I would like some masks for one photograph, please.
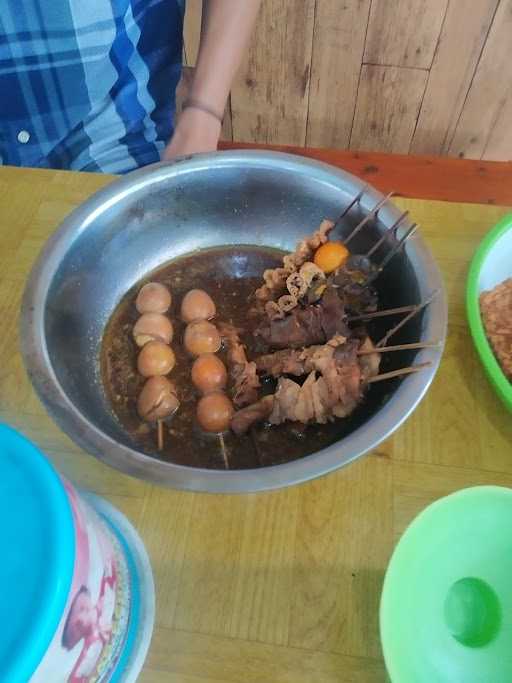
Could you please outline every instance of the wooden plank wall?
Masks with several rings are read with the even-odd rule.
[[[223,136],[226,140],[401,153],[436,154],[491,160],[512,160],[512,0],[284,0],[264,0],[250,47],[234,84],[226,112]],[[197,56],[202,0],[188,0],[185,27],[185,81],[189,79]]]

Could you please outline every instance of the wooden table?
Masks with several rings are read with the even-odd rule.
[[[396,203],[409,209],[443,270],[450,303],[450,323],[447,347],[438,376],[424,401],[402,428],[372,453],[340,471],[313,482],[269,494],[238,496],[200,495],[162,489],[122,475],[82,452],[49,419],[28,383],[18,350],[17,313],[27,273],[44,241],[72,208],[112,179],[102,175],[0,168],[0,304],[2,328],[0,339],[0,418],[16,427],[42,447],[62,473],[81,487],[89,488],[109,499],[131,519],[142,535],[152,560],[157,592],[156,628],[141,683],[376,683],[386,680],[378,633],[378,605],[384,572],[396,541],[412,518],[430,502],[459,488],[479,484],[500,484],[512,487],[512,421],[491,390],[472,347],[465,318],[463,298],[468,263],[481,237],[507,211],[504,207],[399,198]],[[458,200],[493,200],[492,187],[501,199],[512,206],[512,171],[509,164],[486,165],[485,180],[479,179],[479,162],[452,162],[429,160],[433,195],[444,187],[456,188]],[[395,190],[411,195],[411,172],[423,164],[422,160],[365,155],[367,163],[378,168],[379,185],[386,184],[387,163]],[[421,196],[422,185],[417,185],[414,194]]]

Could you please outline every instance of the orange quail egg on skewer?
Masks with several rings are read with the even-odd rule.
[[[205,320],[195,320],[187,325],[184,336],[184,345],[187,352],[193,356],[198,356],[205,353],[215,353],[221,348],[221,337],[215,325]]]
[[[176,412],[180,404],[177,395],[176,389],[173,383],[166,378],[161,376],[155,376],[148,379],[144,385],[137,401],[137,411],[142,420],[153,423],[169,418]]]
[[[216,312],[216,307],[214,302],[206,291],[199,289],[192,289],[183,298],[181,306],[181,316],[184,322],[189,323],[199,320],[209,320],[215,316]]]
[[[173,325],[167,316],[159,313],[144,313],[136,322],[133,329],[133,336],[136,343],[139,347],[143,347],[147,343],[151,341],[160,341],[169,345],[173,337]]]
[[[144,377],[161,376],[169,374],[174,367],[176,361],[174,352],[168,345],[160,341],[149,341],[140,351],[137,361],[137,368],[139,373]]]
[[[314,263],[326,274],[333,272],[344,265],[350,255],[348,249],[341,242],[327,242],[316,250],[314,257]]]
[[[204,395],[225,389],[227,382],[227,370],[222,360],[212,353],[203,353],[194,362],[191,372],[192,381],[196,388]]]
[[[197,410],[196,414],[199,425],[205,432],[219,433],[226,432],[229,428],[231,419],[234,413],[234,408],[230,399],[223,392],[213,392],[201,398],[197,406]]]
[[[172,300],[171,294],[168,288],[163,284],[155,282],[150,282],[142,287],[137,296],[135,303],[137,310],[140,314],[149,313],[164,313],[169,310]]]

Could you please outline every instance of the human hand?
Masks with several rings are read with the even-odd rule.
[[[213,116],[207,112],[193,107],[187,107],[181,112],[173,135],[162,155],[162,160],[171,160],[179,156],[194,154],[204,152],[216,151],[221,129],[221,123]]]

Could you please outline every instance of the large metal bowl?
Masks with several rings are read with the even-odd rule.
[[[240,151],[198,156],[144,168],[112,183],[76,209],[49,239],[30,276],[24,296],[21,319],[22,352],[31,381],[50,414],[77,444],[107,463],[131,475],[177,488],[216,492],[244,492],[281,487],[314,478],[346,464],[375,447],[405,420],[425,393],[437,369],[441,351],[423,348],[413,362],[431,361],[430,367],[391,383],[371,400],[363,420],[339,441],[312,455],[284,464],[257,469],[225,471],[193,468],[162,461],[139,451],[114,416],[105,395],[99,372],[99,354],[104,327],[121,298],[136,282],[163,263],[188,252],[215,245],[234,244],[260,244],[290,250],[325,217],[335,218],[364,185],[354,176],[321,163],[279,153]],[[440,273],[420,236],[414,235],[377,282],[386,305],[418,303],[438,288],[441,292],[419,318],[407,327],[410,338],[444,342],[447,323],[446,303]],[[358,247],[367,248],[400,214],[390,202],[379,211],[378,220],[360,233]],[[342,225],[345,232],[383,197],[369,188]]]

